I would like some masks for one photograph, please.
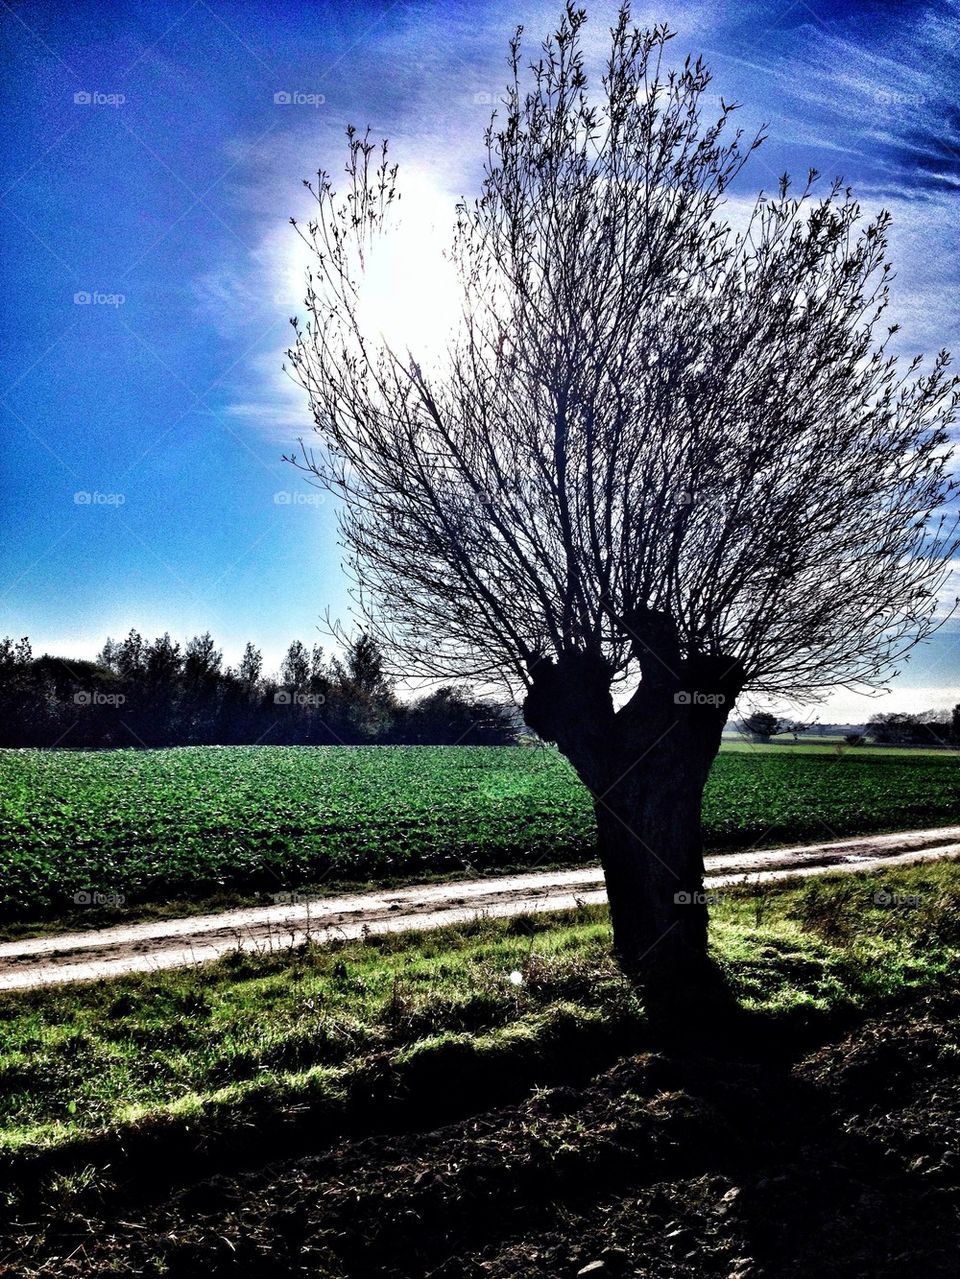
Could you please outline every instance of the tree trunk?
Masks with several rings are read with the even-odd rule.
[[[712,978],[707,956],[708,897],[704,894],[701,807],[703,791],[729,713],[744,683],[739,663],[721,656],[681,655],[674,625],[661,614],[645,613],[631,618],[643,681],[626,705],[615,711],[610,693],[611,673],[598,653],[576,652],[534,666],[532,688],[524,704],[525,721],[566,755],[593,797],[598,833],[598,851],[605,876],[616,956],[624,972],[643,987],[649,1003],[667,1010],[686,994],[703,992]]]
[[[708,900],[703,885],[704,870],[701,831],[701,800],[709,762],[704,769],[701,749],[677,726],[662,743],[635,753],[626,751],[611,758],[609,766],[617,777],[608,787],[594,791],[599,856],[604,872],[613,931],[614,952],[623,971],[646,986],[669,990],[695,985],[704,973],[707,949]]]

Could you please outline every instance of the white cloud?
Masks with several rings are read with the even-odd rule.
[[[907,685],[893,684],[889,692],[875,697],[858,696],[840,689],[811,713],[821,722],[861,724],[867,722],[873,714],[933,712],[951,710],[960,700],[960,686],[943,684]]]
[[[312,421],[305,392],[284,371],[285,348],[272,348],[251,361],[250,371],[254,376],[253,397],[233,400],[226,407],[227,414],[292,446],[301,435],[305,437],[312,432]]]

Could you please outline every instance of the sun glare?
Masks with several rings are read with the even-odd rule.
[[[360,292],[359,316],[365,333],[378,333],[396,354],[404,357],[408,352],[419,364],[428,365],[441,355],[461,318],[461,296],[454,267],[443,254],[449,243],[455,215],[455,200],[428,176],[401,169],[398,180],[401,196],[386,232],[368,256]]]

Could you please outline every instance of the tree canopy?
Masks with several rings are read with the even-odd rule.
[[[955,488],[947,473],[948,433],[958,396],[944,351],[925,369],[889,354],[887,214],[868,222],[849,188],[837,179],[819,196],[814,172],[797,192],[785,175],[776,191],[760,194],[742,228],[727,217],[723,201],[761,137],[744,138],[731,103],[707,119],[703,106],[710,75],[699,59],[665,70],[670,31],[634,29],[624,7],[615,26],[600,93],[590,94],[580,37],[586,14],[571,7],[525,79],[519,31],[511,44],[510,81],[489,129],[482,195],[457,207],[451,251],[463,288],[462,322],[439,359],[392,349],[366,326],[361,306],[364,260],[398,217],[398,170],[382,147],[350,129],[344,194],[320,172],[313,220],[297,229],[314,253],[303,323],[290,354],[291,371],[308,391],[321,448],[303,448],[300,464],[345,498],[341,522],[367,623],[414,667],[433,674],[502,675],[528,687],[538,660],[584,650],[600,655],[615,682],[637,677],[659,615],[677,628],[680,654],[709,654],[737,664],[741,685],[763,693],[815,695],[836,684],[875,686],[890,676],[901,653],[936,626],[935,601],[958,543],[956,522],[942,513]]]

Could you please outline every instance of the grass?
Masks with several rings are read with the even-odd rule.
[[[170,902],[230,905],[300,889],[545,866],[583,863],[593,859],[595,831],[589,797],[556,750],[518,747],[332,747],[194,747],[152,751],[0,751],[0,920],[23,927],[44,918],[68,920],[72,926],[113,922]],[[707,848],[771,844],[948,823],[960,808],[960,769],[951,753],[844,751],[771,746],[724,750],[715,762],[704,800],[704,826]],[[120,896],[116,908],[74,902],[83,893]]]
[[[450,1099],[458,1089],[483,1095],[522,1081],[536,1083],[571,1060],[642,1033],[644,1011],[609,959],[609,927],[602,907],[554,915],[487,922],[417,934],[379,936],[339,946],[257,955],[242,953],[196,968],[0,996],[0,1151],[8,1172],[36,1152],[77,1152],[108,1135],[123,1145],[140,1132],[244,1128],[257,1113],[319,1106],[334,1126],[350,1111],[366,1115],[378,1097]],[[960,865],[944,862],[870,875],[843,875],[723,893],[712,914],[712,947],[742,1010],[766,1018],[813,1018],[842,1009],[866,1009],[956,980],[960,925]]]

